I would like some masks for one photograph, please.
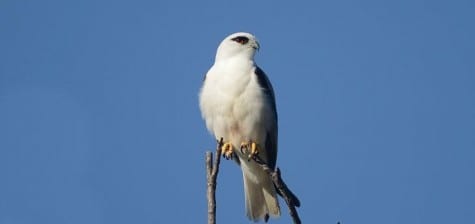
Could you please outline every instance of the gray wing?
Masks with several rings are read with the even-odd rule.
[[[257,80],[259,85],[265,94],[267,99],[268,103],[270,103],[274,114],[274,130],[267,130],[265,144],[265,149],[268,159],[267,163],[271,169],[274,169],[276,164],[277,154],[278,126],[276,104],[273,88],[268,78],[262,69],[257,66],[254,72],[257,77]]]

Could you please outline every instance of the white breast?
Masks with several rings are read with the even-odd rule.
[[[200,106],[203,118],[205,119],[208,130],[214,134],[217,140],[222,137],[227,141],[231,141],[237,147],[241,142],[253,139],[264,139],[260,137],[265,133],[265,127],[261,124],[263,115],[266,109],[262,99],[263,95],[261,90],[254,75],[254,65],[252,61],[225,60],[216,64],[208,71],[200,96]]]

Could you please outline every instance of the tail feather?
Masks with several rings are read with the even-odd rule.
[[[250,220],[257,221],[263,219],[266,221],[268,220],[269,216],[276,217],[280,216],[280,208],[278,202],[276,191],[272,181],[265,171],[259,168],[255,169],[252,169],[252,173],[248,170],[243,167],[244,189],[245,193],[246,213]]]

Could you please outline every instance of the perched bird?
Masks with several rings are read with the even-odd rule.
[[[247,215],[252,221],[268,220],[269,216],[276,217],[280,216],[280,210],[275,187],[268,174],[251,158],[257,154],[272,170],[276,167],[278,126],[275,98],[272,86],[263,70],[258,67],[254,61],[254,56],[259,47],[259,43],[252,34],[240,32],[226,37],[220,44],[217,50],[214,64],[207,73],[200,94],[200,107],[202,115],[208,129],[218,140],[223,138],[224,143],[221,149],[226,158],[233,158],[241,167],[243,174],[246,210]]]

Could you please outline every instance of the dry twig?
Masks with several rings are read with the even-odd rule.
[[[213,156],[212,152],[206,152],[206,158],[207,180],[207,189],[208,209],[208,224],[216,224],[216,199],[215,195],[217,182],[217,176],[219,171],[219,167],[221,156],[221,147],[223,144],[223,139],[219,140],[217,144],[216,154],[215,159],[213,164]]]

